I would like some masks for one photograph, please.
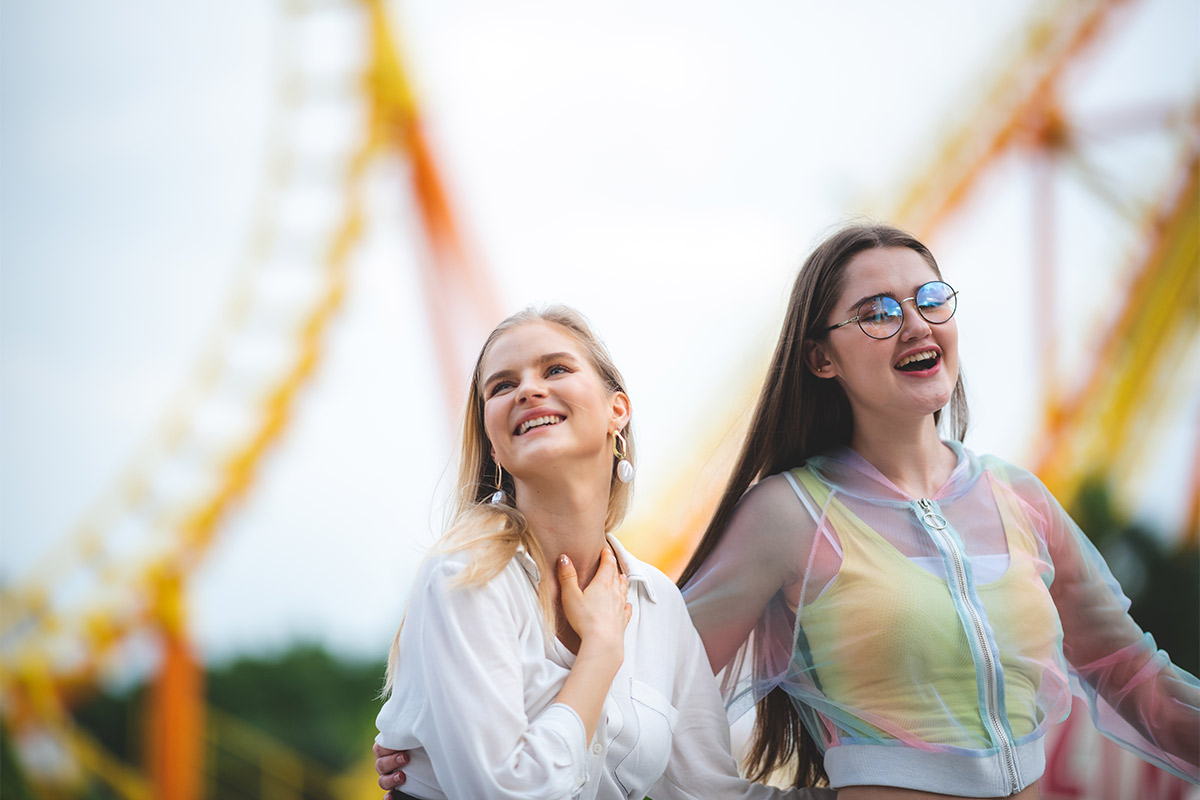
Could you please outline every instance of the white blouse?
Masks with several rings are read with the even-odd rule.
[[[453,580],[470,561],[466,552],[431,555],[419,569],[400,638],[400,659],[394,690],[377,717],[379,745],[411,752],[403,792],[429,800],[445,798],[582,798],[657,798],[833,798],[828,789],[785,792],[739,778],[730,750],[729,729],[720,695],[701,642],[675,585],[660,571],[631,557],[616,540],[610,538],[628,580],[633,614],[625,634],[625,659],[612,684],[593,740],[586,743],[584,724],[572,708],[554,702],[576,657],[555,638],[545,636],[536,595],[539,574],[534,560],[523,550],[486,586],[456,587]]]

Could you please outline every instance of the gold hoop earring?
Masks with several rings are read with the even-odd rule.
[[[613,441],[612,448],[614,457],[618,458],[617,469],[617,475],[620,481],[627,484],[633,480],[635,470],[633,465],[628,458],[628,447],[625,439],[620,431],[613,431]]]
[[[503,471],[498,461],[495,462],[496,470],[496,490],[490,497],[489,503],[494,505],[504,503],[507,498],[503,489]]]

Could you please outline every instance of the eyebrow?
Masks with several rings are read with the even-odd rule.
[[[539,365],[554,361],[569,361],[573,364],[578,364],[579,360],[577,355],[564,351],[549,353],[545,354],[536,359]],[[506,369],[495,372],[484,381],[481,386],[486,387],[498,380],[503,378],[510,377],[514,374],[513,370]]]
[[[846,310],[855,311],[866,301],[879,297],[887,297],[896,300],[894,293],[883,291],[881,292],[874,292],[862,297],[851,305],[847,306]],[[922,284],[912,291],[915,293],[910,297],[915,297],[918,290],[926,284]],[[935,279],[932,281],[927,281],[926,283],[939,281],[941,279]]]
[[[845,310],[850,311],[856,311],[865,302],[880,297],[885,296],[894,298],[889,292],[875,292],[864,296],[845,307]]]

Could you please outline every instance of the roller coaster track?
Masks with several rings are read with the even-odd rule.
[[[1179,396],[1191,375],[1179,365],[1196,364],[1200,343],[1200,149],[1191,150],[1177,185],[1145,224],[1144,249],[1133,256],[1123,293],[1127,300],[1102,331],[1084,378],[1069,396],[1050,410],[1035,471],[1059,498],[1074,498],[1084,480],[1097,472],[1114,471],[1126,481],[1146,465],[1145,429],[1151,425],[1165,401]],[[1195,501],[1197,476],[1193,476],[1188,505],[1192,516],[1185,529],[1186,543],[1196,545]]]
[[[195,666],[186,643],[185,584],[226,519],[253,484],[265,456],[283,434],[321,358],[322,342],[345,294],[354,251],[367,225],[366,183],[370,167],[382,157],[399,155],[408,167],[412,200],[425,237],[421,272],[449,409],[462,397],[463,356],[500,317],[488,277],[466,246],[433,154],[382,0],[353,2],[291,3],[281,18],[281,106],[274,119],[269,150],[273,158],[259,202],[243,266],[223,318],[185,388],[114,488],[18,587],[6,588],[0,598],[0,692],[6,724],[43,756],[32,758],[33,770],[47,776],[70,774],[73,763],[85,765],[124,797],[143,797],[140,785],[74,726],[66,712],[76,695],[88,691],[133,647],[146,640],[163,654],[154,719],[153,794],[184,800],[197,795],[194,781],[204,720]],[[347,33],[355,31],[349,52],[366,54],[364,62],[335,68],[304,66],[304,56]],[[298,132],[324,129],[320,151]],[[66,747],[37,747],[53,740]]]
[[[953,106],[957,111],[942,123],[944,130],[898,194],[890,211],[879,216],[931,242],[1006,154],[1046,159],[1071,151],[1070,116],[1063,103],[1068,73],[1100,48],[1105,37],[1114,35],[1117,21],[1137,5],[1133,0],[1062,0],[1040,8],[1039,16],[1024,29],[1021,40],[990,61],[999,67],[973,83],[969,95]],[[748,387],[697,445],[692,458],[682,458],[676,480],[657,498],[654,508],[624,525],[622,539],[670,574],[679,574],[711,515],[733,464],[751,412],[767,354],[733,382]],[[1080,464],[1119,463],[1071,460],[1084,446],[1069,444],[1079,438],[1092,441],[1089,458],[1119,458],[1117,451],[1101,452],[1093,443],[1105,435],[1096,412],[1081,408],[1101,401],[1083,401],[1087,389],[1075,394],[1072,407],[1060,414],[1056,381],[1045,380],[1047,445],[1040,458],[1061,498],[1069,503],[1082,478]],[[1174,275],[1188,266],[1186,253],[1158,249],[1164,218],[1179,218],[1187,231],[1188,196],[1173,186],[1140,188],[1141,192],[1166,197],[1152,209],[1152,221],[1143,225],[1148,251],[1167,253]],[[1195,174],[1193,144],[1200,135],[1195,96],[1161,114],[1166,127],[1184,143],[1177,167],[1179,174]],[[1171,330],[1142,328],[1140,357],[1176,351],[1195,339],[1188,314],[1167,315]],[[1134,400],[1146,405],[1158,395],[1128,389],[1138,373],[1121,374],[1122,400],[1108,403],[1110,425],[1114,413],[1128,432],[1142,412]],[[1103,354],[1078,377],[1075,386],[1093,386],[1113,367]],[[1148,252],[1133,270],[1145,274],[1144,282],[1157,282],[1165,265]],[[1055,331],[1045,330],[1039,340],[1045,343],[1044,375],[1061,369],[1053,362]],[[1137,436],[1125,436],[1123,453],[1136,463]],[[1191,484],[1190,507],[1196,510],[1200,463]],[[662,520],[673,520],[675,536],[663,536]],[[1182,293],[1195,299],[1195,255],[1191,256],[1192,291]],[[1121,341],[1121,333],[1108,333],[1109,341]],[[1052,309],[1039,315],[1053,320]],[[1155,363],[1170,363],[1155,356]]]
[[[449,408],[460,399],[463,357],[500,316],[488,276],[466,244],[441,177],[382,0],[292,3],[284,17],[281,102],[269,150],[273,158],[240,274],[224,316],[187,385],[116,485],[23,583],[0,594],[0,698],[6,723],[26,741],[57,743],[40,748],[47,773],[72,765],[99,777],[121,797],[165,796],[162,781],[181,780],[202,742],[165,742],[165,765],[148,779],[116,761],[72,723],[68,707],[145,640],[165,655],[162,672],[186,687],[195,677],[186,645],[186,580],[253,483],[266,455],[287,429],[300,395],[321,361],[323,340],[345,294],[355,249],[368,225],[367,175],[381,156],[400,154],[409,168],[411,193],[424,235],[422,277]],[[1091,460],[1136,462],[1136,421],[1171,378],[1170,364],[1179,353],[1194,352],[1196,309],[1196,164],[1194,150],[1183,165],[1192,183],[1172,188],[1146,227],[1148,245],[1129,271],[1130,294],[1172,321],[1166,330],[1128,306],[1103,337],[1101,352],[1051,421],[1042,465],[1050,483],[1069,488],[1080,480],[1071,465]],[[1022,44],[971,99],[886,217],[927,237],[934,236],[1002,155],[1050,130],[1063,74],[1097,43],[1114,16],[1133,1],[1058,3],[1034,22]],[[730,406],[725,425],[714,425],[677,481],[645,518],[628,522],[622,536],[644,557],[668,570],[680,568],[709,515],[732,460],[752,395]],[[336,73],[306,71],[300,64],[307,45],[325,36],[341,37],[349,27],[370,42],[363,61]],[[159,730],[170,737],[169,714],[190,714],[204,730],[251,733],[165,687]],[[332,152],[291,137],[315,123],[345,132]],[[1125,373],[1110,380],[1100,373],[1129,362],[1154,366],[1146,387]],[[1113,423],[1122,433],[1111,441],[1099,432]],[[664,519],[672,519],[677,536],[662,536]],[[741,384],[754,387],[753,369]]]
[[[939,139],[930,158],[918,168],[901,193],[889,219],[914,232],[921,239],[932,238],[943,223],[959,209],[1000,155],[1022,144],[1037,144],[1036,134],[1058,117],[1061,84],[1068,69],[1098,44],[1115,17],[1136,3],[1132,0],[1061,0],[1047,5],[1026,30],[1016,50],[995,60],[1000,69],[979,82],[957,106],[959,113],[953,115],[945,135]]]

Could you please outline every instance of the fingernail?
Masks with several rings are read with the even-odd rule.
[[[559,556],[559,565],[564,567],[569,566],[570,562],[568,556],[564,554]]]

